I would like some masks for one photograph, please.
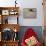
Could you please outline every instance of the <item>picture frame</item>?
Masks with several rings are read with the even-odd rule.
[[[0,33],[0,42],[1,40],[1,31]]]
[[[0,25],[1,23],[1,14],[0,16]]]
[[[37,17],[37,9],[35,8],[24,8],[23,11],[23,15],[24,19],[26,18],[30,19],[31,17],[32,19]]]
[[[9,15],[9,10],[2,10],[2,15]]]

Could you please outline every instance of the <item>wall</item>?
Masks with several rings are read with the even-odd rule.
[[[36,33],[38,38],[41,43],[43,43],[43,36],[42,27],[40,26],[21,26],[19,34],[20,43],[22,39],[24,35],[24,34],[27,30],[28,28],[32,28],[35,33]]]
[[[43,9],[43,6],[42,6],[42,0],[29,0],[29,1],[28,0],[23,1],[22,9],[24,8],[37,8],[37,18],[36,19],[24,19],[22,15],[24,14],[22,12],[20,17],[21,19],[20,20],[21,25],[23,25],[23,26],[42,26],[43,25],[43,10],[42,10]],[[22,11],[23,12],[23,10]],[[22,16],[22,17],[21,16]]]
[[[18,5],[16,5],[20,7],[20,11],[19,24],[22,26],[43,26],[43,11],[42,0],[20,0],[22,1],[18,0],[17,1]],[[23,8],[37,8],[37,18],[35,19],[24,19],[23,16]],[[0,0],[0,6],[4,7],[5,5],[5,7],[8,6],[9,7],[10,6],[14,6],[15,5],[14,1],[16,0],[8,0],[10,1],[6,0]]]

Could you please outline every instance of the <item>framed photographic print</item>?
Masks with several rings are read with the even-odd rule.
[[[37,9],[35,8],[24,8],[23,11],[23,17],[25,18],[29,18],[27,19],[32,18],[36,18],[37,16]]]
[[[2,15],[9,15],[9,10],[2,10]]]

